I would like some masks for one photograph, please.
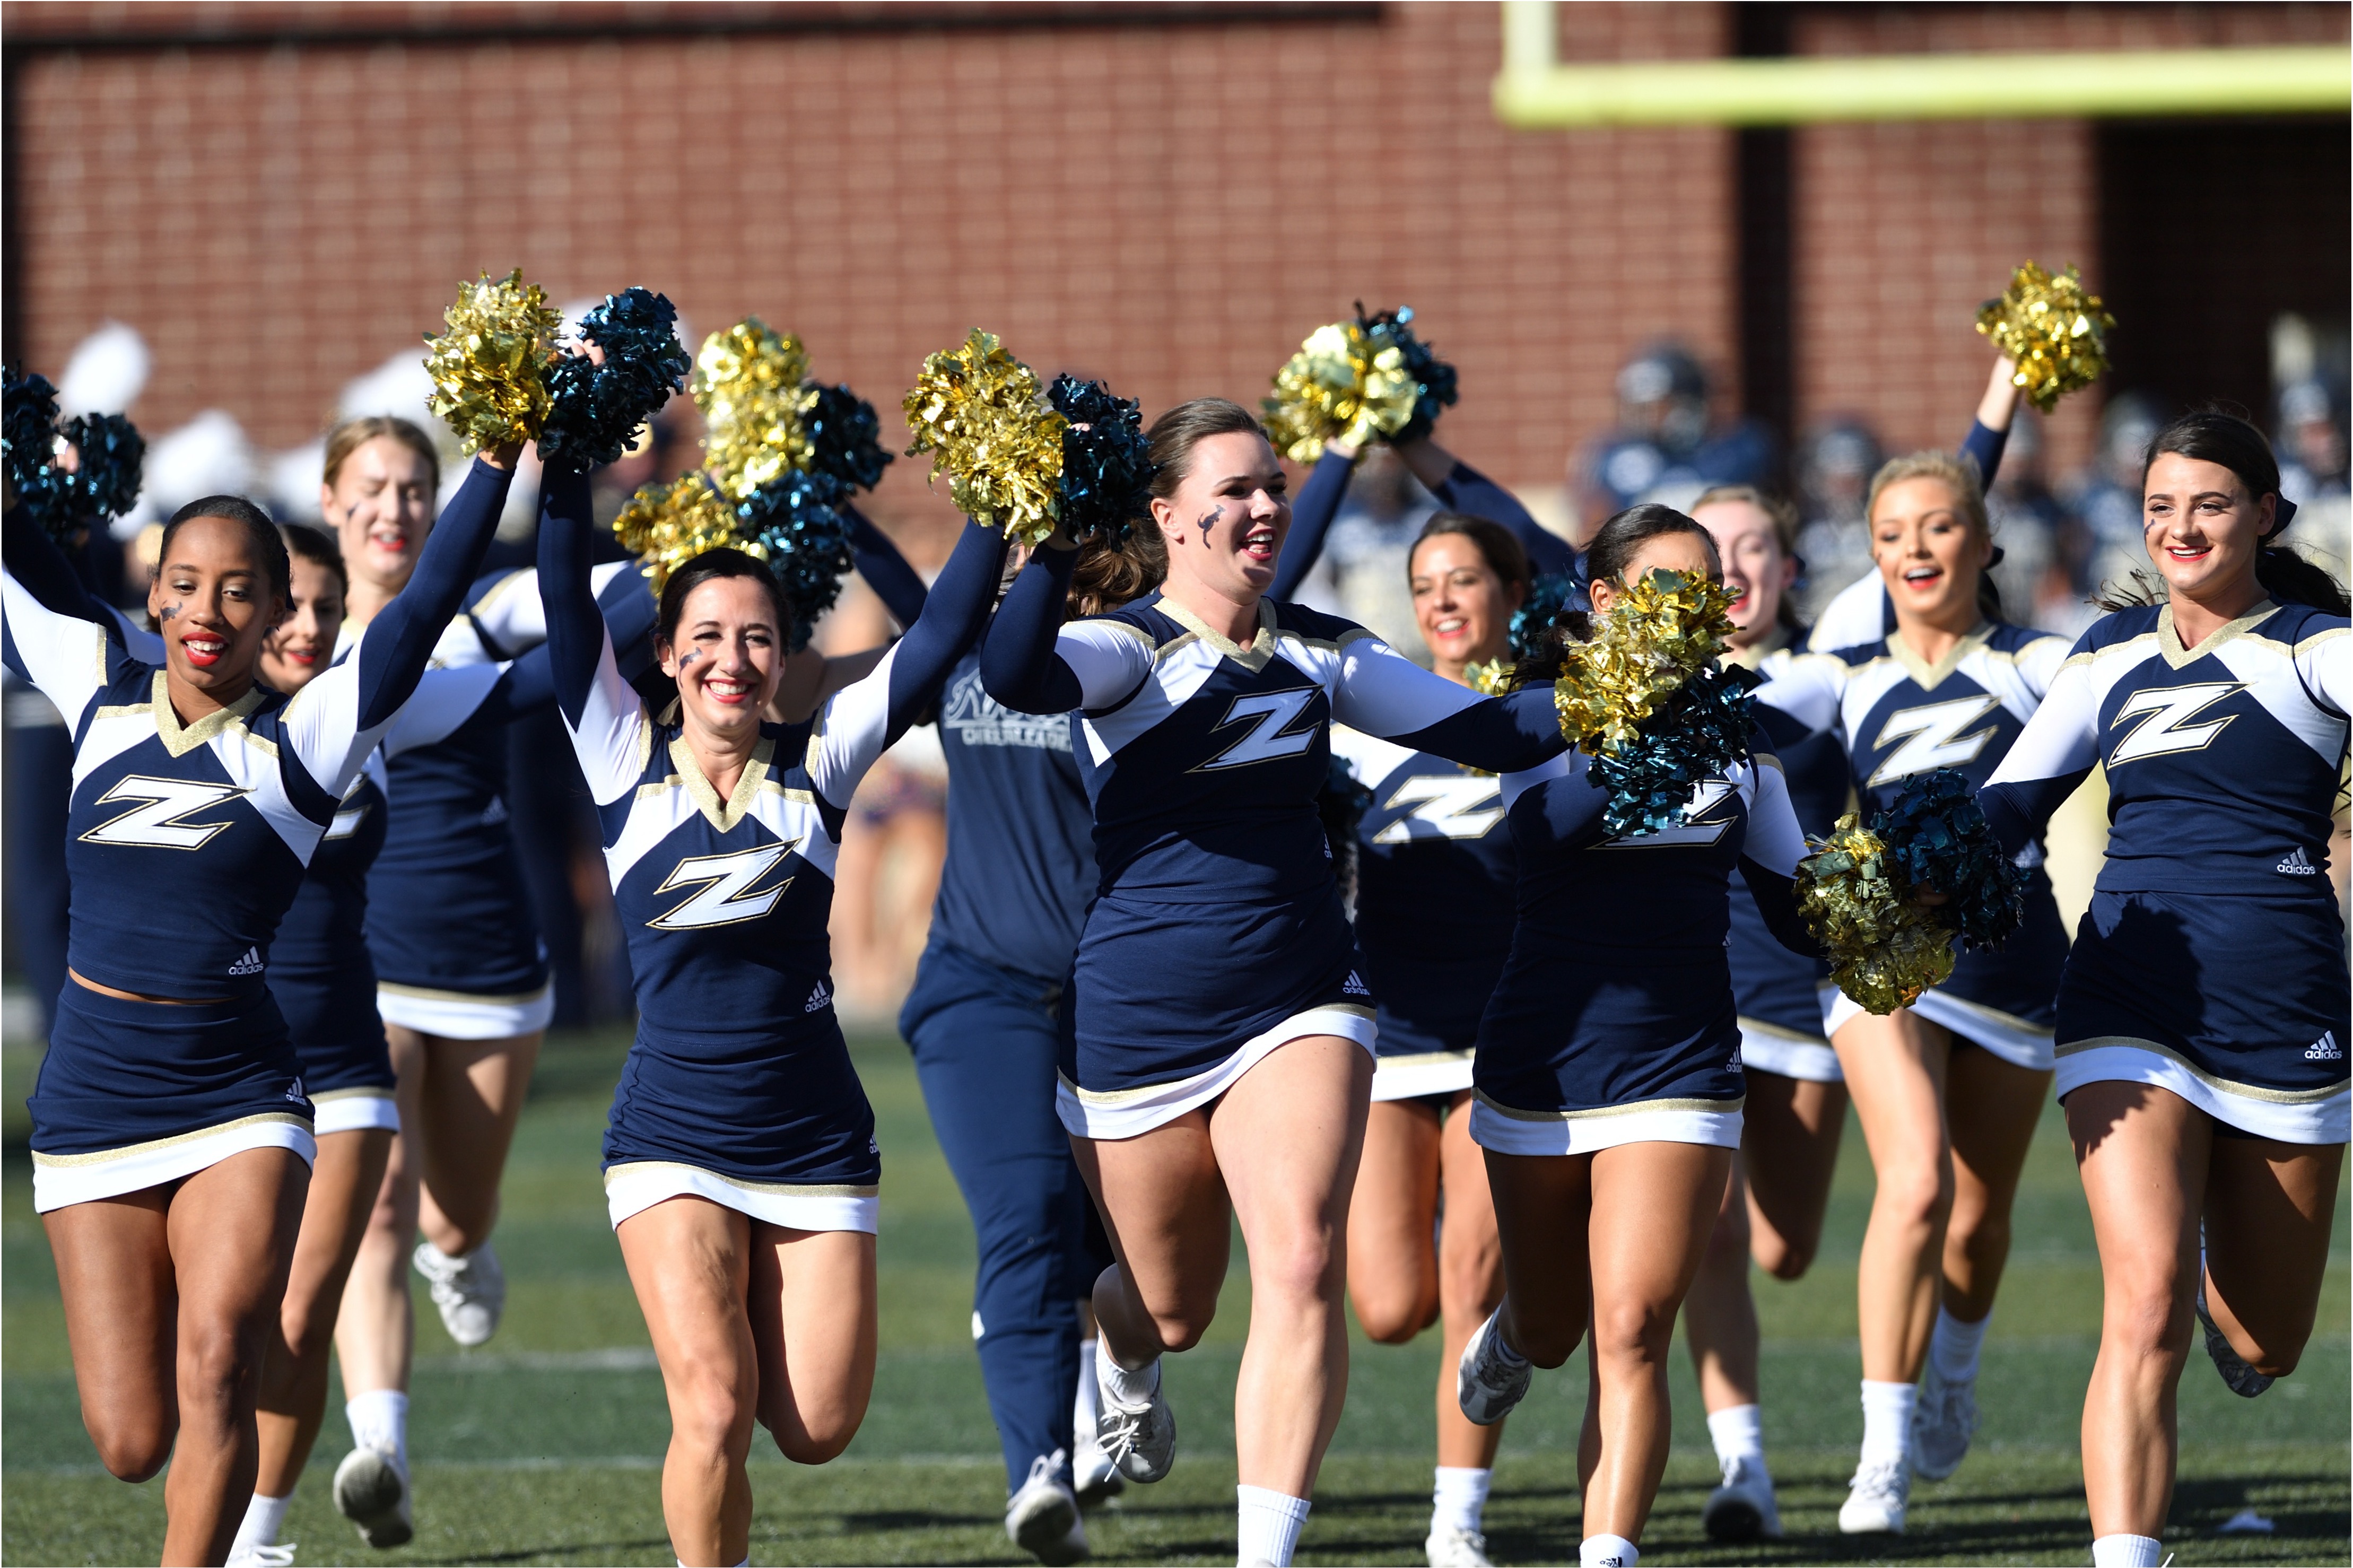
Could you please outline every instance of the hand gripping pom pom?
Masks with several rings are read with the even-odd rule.
[[[63,437],[78,449],[79,471],[61,477],[71,495],[73,510],[82,518],[119,518],[132,511],[142,486],[146,442],[132,422],[121,413],[76,416],[64,426]]]
[[[1699,783],[1746,759],[1752,672],[1717,663],[1734,629],[1727,614],[1733,596],[1725,587],[1686,574],[1656,570],[1628,588],[1596,626],[1589,640],[1567,642],[1554,694],[1564,736],[1593,758],[1596,779],[1610,793],[1603,825],[1610,834],[1658,831],[1679,823]]]
[[[1150,514],[1150,485],[1155,470],[1137,402],[1114,396],[1102,383],[1082,382],[1066,374],[1058,376],[1048,391],[1049,401],[1069,422],[1063,432],[1059,516],[1063,531],[1075,541],[1100,535],[1115,543],[1126,539]]]
[[[698,353],[690,390],[705,418],[707,466],[729,496],[741,500],[790,469],[807,467],[811,442],[800,420],[801,385],[807,373],[807,358],[797,336],[774,332],[755,316],[706,337]]]
[[[640,488],[624,506],[612,525],[617,541],[637,556],[655,595],[659,595],[670,572],[711,548],[741,547],[734,498],[724,495],[707,476],[698,470],[669,483],[655,482]]]
[[[2086,292],[2074,265],[2055,278],[2031,260],[2019,266],[2003,295],[1984,304],[1977,315],[1977,331],[1991,339],[2017,366],[2011,381],[2039,411],[2049,413],[2062,395],[2090,386],[2109,367],[2105,353],[2106,332],[2116,325],[2099,297]]]
[[[578,336],[604,353],[601,365],[584,354],[560,354],[550,376],[551,407],[538,442],[542,460],[580,469],[620,460],[640,426],[682,388],[693,363],[675,336],[676,310],[667,297],[633,286],[585,313]]]
[[[880,422],[872,404],[858,397],[848,385],[826,385],[808,381],[802,385],[797,409],[810,448],[807,465],[809,473],[828,475],[844,488],[844,496],[856,489],[873,490],[893,456],[880,445]]]
[[[1441,360],[1409,330],[1415,313],[1409,306],[1366,317],[1359,301],[1356,306],[1359,326],[1375,343],[1394,344],[1399,351],[1403,371],[1418,387],[1413,413],[1402,428],[1389,435],[1393,440],[1409,440],[1430,436],[1441,409],[1458,402],[1457,373],[1451,365]]]
[[[1865,832],[1852,813],[1798,869],[1797,892],[1799,910],[1833,961],[1833,977],[1845,994],[1875,1016],[1910,1005],[1953,971],[1955,936],[1973,948],[1997,946],[2015,931],[2021,918],[2026,876],[2001,850],[1965,778],[1949,769],[1915,777]],[[1914,892],[1923,888],[1945,893],[1949,902],[1933,910],[1915,902]]]
[[[539,286],[523,284],[518,268],[502,280],[459,284],[459,299],[445,310],[446,332],[425,337],[429,348],[424,364],[435,384],[427,406],[452,428],[467,454],[537,438],[552,406],[548,386],[561,321]]]
[[[55,537],[59,526],[72,526],[67,488],[69,477],[54,467],[58,409],[55,388],[46,378],[11,366],[5,374],[5,396],[0,396],[0,425],[5,426],[5,461],[16,504]]]
[[[766,563],[794,615],[794,626],[788,629],[789,651],[797,652],[807,646],[816,623],[837,600],[842,579],[851,570],[850,524],[839,508],[847,491],[831,475],[789,471],[745,498],[737,507],[737,547]]]
[[[1261,401],[1265,425],[1275,447],[1293,462],[1311,463],[1321,458],[1325,444],[1338,439],[1357,445],[1403,430],[1415,416],[1421,389],[1407,369],[1403,348],[1387,336],[1377,340],[1361,323],[1345,322],[1316,328],[1274,376],[1272,395]]]
[[[1029,368],[1004,351],[997,337],[976,329],[963,346],[927,356],[918,381],[902,404],[914,439],[906,455],[934,454],[933,481],[944,471],[950,474],[954,501],[976,525],[1001,530],[1008,538],[1034,545],[1050,535],[1059,522],[1064,430],[1068,420],[1040,405],[1038,379]]]

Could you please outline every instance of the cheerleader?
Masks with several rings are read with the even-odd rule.
[[[1484,1149],[1507,1286],[1502,1303],[1472,1337],[1458,1363],[1461,1412],[1482,1426],[1499,1421],[1527,1392],[1533,1366],[1560,1366],[1591,1327],[1590,1382],[1578,1466],[1584,1501],[1582,1563],[1630,1567],[1668,1457],[1667,1364],[1673,1321],[1709,1240],[1740,1138],[1744,1091],[1740,1033],[1727,952],[1729,879],[1736,868],[1773,934],[1802,953],[1814,949],[1796,914],[1790,879],[1806,849],[1778,766],[1758,738],[1748,757],[1699,786],[1678,827],[1606,837],[1600,820],[1608,797],[1579,752],[1503,778],[1503,798],[1519,868],[1518,916],[1507,962],[1479,1027],[1470,1134]],[[1698,522],[1660,505],[1621,511],[1599,529],[1588,551],[1593,611],[1605,614],[1628,584],[1660,570],[1720,579],[1714,543]],[[1549,697],[1558,653],[1519,664],[1514,680]],[[1584,616],[1572,612],[1551,637],[1585,635]]]
[[[1175,1460],[1175,1422],[1160,1389],[1159,1356],[1198,1343],[1214,1310],[1237,1217],[1252,1258],[1252,1326],[1236,1392],[1240,1561],[1288,1564],[1345,1395],[1347,1356],[1342,1299],[1348,1214],[1372,1074],[1373,997],[1363,982],[1314,802],[1328,775],[1329,730],[1335,719],[1366,733],[1497,769],[1530,765],[1563,747],[1547,694],[1507,707],[1421,671],[1357,626],[1265,597],[1291,518],[1282,468],[1254,416],[1221,398],[1171,408],[1152,426],[1153,514],[1170,562],[1163,591],[1106,616],[1060,624],[1075,552],[1051,542],[1023,570],[991,630],[980,666],[987,692],[1014,710],[1048,715],[1077,709],[1102,889],[1082,930],[1064,1007],[1071,1023],[1056,1102],[1118,1257],[1095,1283],[1101,1441],[1130,1481],[1158,1481]]]
[[[679,690],[675,705],[654,716],[622,678],[589,581],[590,498],[585,476],[552,466],[546,472],[539,574],[559,705],[604,823],[607,862],[635,979],[640,1025],[617,1091],[603,1151],[608,1210],[665,1378],[674,1430],[662,1473],[664,1515],[681,1561],[723,1565],[746,1559],[752,1500],[745,1464],[755,1418],[796,1463],[826,1463],[854,1436],[871,1389],[877,1346],[874,1244],[880,1160],[872,1118],[833,1011],[825,923],[843,816],[864,769],[938,698],[951,668],[977,635],[1002,564],[1002,537],[976,528],[960,542],[922,616],[870,675],[829,698],[807,726],[767,724],[794,615],[765,566],[735,550],[709,551],[672,571],[661,593],[655,650]]]
[[[2348,1017],[2344,926],[2324,868],[2353,700],[2353,656],[2344,589],[2277,542],[2292,514],[2269,444],[2244,420],[2207,411],[2178,418],[2151,443],[2143,478],[2145,542],[2164,591],[2122,594],[2078,643],[1979,798],[2005,845],[2022,850],[2096,763],[2106,771],[2112,827],[2105,860],[2058,990],[2057,1081],[2092,1217],[2104,1279],[2103,1338],[2083,1411],[2082,1448],[2097,1565],[2157,1565],[2177,1466],[2177,1389],[2196,1326],[2225,1384],[2250,1398],[2293,1371],[2313,1329],[2353,1109],[2346,1065]]]
[[[1124,1483],[1095,1441],[1094,1334],[1085,1296],[1111,1257],[1054,1107],[1060,997],[1097,879],[1090,810],[1067,716],[1015,713],[985,692],[976,650],[958,660],[941,701],[937,726],[952,784],[947,797],[948,846],[927,942],[898,1025],[909,1046],[936,1136],[972,1216],[979,1258],[973,1306],[976,1344],[1008,1471],[1007,1535],[1045,1563],[1076,1562],[1088,1549],[1080,1508],[1117,1492]],[[1148,592],[1165,572],[1156,532],[1145,531],[1117,545],[1091,539],[1076,563],[1067,609],[1071,616],[1104,614]],[[887,573],[868,574],[902,626],[914,623],[925,600],[920,579]]]
[[[1347,1287],[1359,1323],[1376,1342],[1404,1344],[1438,1321],[1443,1352],[1437,1398],[1438,1457],[1426,1552],[1433,1568],[1483,1568],[1482,1517],[1502,1429],[1465,1420],[1455,1397],[1452,1369],[1469,1338],[1502,1298],[1503,1270],[1483,1162],[1468,1131],[1472,1066],[1481,1008],[1499,980],[1512,935],[1516,872],[1496,776],[1335,726],[1331,745],[1374,797],[1358,827],[1355,929],[1377,999],[1377,1058],[1364,1148],[1350,1207]],[[1486,515],[1443,510],[1428,521],[1407,558],[1408,583],[1418,625],[1440,676],[1467,686],[1470,667],[1509,658],[1509,629],[1531,586],[1530,554],[1540,551],[1549,571],[1569,571],[1575,554],[1504,492],[1426,437],[1397,444],[1410,468],[1455,506],[1476,500]],[[1357,449],[1333,442],[1303,488],[1271,593],[1280,600],[1310,572]]]
[[[1686,1299],[1683,1322],[1723,1480],[1703,1506],[1703,1528],[1718,1540],[1778,1539],[1782,1532],[1763,1444],[1759,1382],[1760,1336],[1747,1275],[1751,1262],[1785,1282],[1803,1277],[1816,1254],[1848,1102],[1836,1056],[1823,1034],[1818,989],[1825,973],[1820,962],[1784,947],[1762,920],[1736,868],[1731,878],[1729,952],[1746,1088],[1741,1144],[1710,1244]],[[1807,638],[1789,592],[1798,574],[1795,508],[1752,487],[1728,485],[1702,493],[1690,512],[1714,540],[1726,586],[1738,595],[1728,612],[1736,628],[1726,659],[1770,677],[1787,666]],[[1846,758],[1834,733],[1783,745],[1777,757],[1799,826],[1811,837],[1828,834],[1849,795]]]
[[[272,938],[354,777],[416,683],[491,540],[508,485],[512,453],[475,464],[407,589],[385,606],[352,658],[290,698],[257,684],[261,647],[289,606],[290,574],[284,543],[265,513],[237,497],[210,497],[185,507],[167,522],[148,608],[163,631],[163,667],[132,658],[97,626],[44,607],[10,574],[5,582],[8,664],[69,714],[80,736],[69,855],[73,886],[69,987],[32,1100],[36,1203],[55,1252],[86,1423],[110,1471],[144,1480],[171,1458],[164,1561],[218,1562],[228,1550],[256,1477],[255,1391],[290,1270],[317,1143],[300,1063],[265,977]]]
[[[1860,1463],[1839,1521],[1845,1533],[1901,1532],[1913,1475],[1943,1479],[1962,1462],[1975,1427],[1977,1362],[2008,1252],[2010,1207],[2050,1079],[2055,993],[2067,943],[2037,843],[2021,851],[2029,877],[2023,923],[2000,951],[1962,953],[1950,978],[1911,1006],[1882,1018],[1828,991],[1823,1022],[1862,1124],[1877,1180],[1858,1274],[1864,1427]],[[1987,569],[1995,556],[1976,465],[1937,451],[1893,459],[1874,475],[1867,503],[1875,561],[1897,624],[1870,644],[1792,659],[1757,695],[1765,729],[1785,746],[1833,731],[1841,739],[1864,813],[1889,804],[1911,775],[1949,767],[1981,784],[2007,752],[2067,655],[2064,640],[2005,624]]]

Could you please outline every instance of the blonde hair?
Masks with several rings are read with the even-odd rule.
[[[1874,514],[1880,495],[1892,485],[1917,479],[1935,479],[1947,484],[1957,499],[1958,510],[1979,537],[1990,538],[1990,527],[1980,475],[1974,460],[1963,459],[1940,450],[1924,450],[1889,459],[1876,471],[1870,484],[1865,509],[1866,520]]]
[[[1778,548],[1786,557],[1796,558],[1799,518],[1798,508],[1790,501],[1751,484],[1730,484],[1710,487],[1693,501],[1689,510],[1694,517],[1699,509],[1715,504],[1744,504],[1752,506],[1768,517]]]
[[[389,416],[372,416],[343,420],[332,428],[326,439],[322,468],[322,482],[332,489],[343,465],[359,447],[375,439],[388,437],[408,447],[424,460],[428,472],[430,492],[438,496],[440,478],[438,452],[426,432],[410,421]]]

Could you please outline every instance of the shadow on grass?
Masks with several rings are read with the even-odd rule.
[[[617,1562],[621,1553],[670,1550],[670,1539],[666,1536],[607,1542],[543,1544],[495,1552],[472,1552],[458,1557],[416,1559],[423,1563],[451,1565],[532,1562],[549,1558],[594,1563]]]

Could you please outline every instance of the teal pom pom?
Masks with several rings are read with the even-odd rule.
[[[1701,783],[1749,758],[1752,690],[1762,682],[1755,673],[1741,667],[1714,666],[1694,673],[1640,725],[1633,742],[1599,752],[1590,762],[1591,776],[1610,795],[1603,812],[1603,829],[1611,836],[1656,832],[1678,826]]]
[[[585,313],[578,336],[604,351],[601,366],[581,354],[559,355],[549,381],[551,408],[537,445],[543,461],[579,469],[619,460],[639,427],[683,387],[693,362],[675,335],[677,311],[667,297],[633,286]]]
[[[1058,376],[1047,393],[1052,406],[1071,422],[1062,433],[1060,523],[1074,541],[1101,534],[1114,543],[1124,540],[1149,516],[1150,483],[1155,472],[1137,401],[1116,397],[1100,382],[1083,382],[1066,374]]]
[[[860,398],[846,384],[829,386],[811,381],[802,383],[800,410],[801,426],[810,443],[809,471],[828,476],[841,485],[844,498],[857,489],[872,490],[894,456],[881,446],[879,419],[871,404]]]
[[[1571,574],[1563,573],[1536,576],[1521,608],[1514,614],[1509,632],[1510,648],[1514,660],[1539,658],[1545,650],[1545,634],[1556,626],[1563,611],[1588,608],[1580,582]]]
[[[64,426],[63,435],[79,451],[79,472],[59,476],[70,496],[72,510],[81,518],[120,518],[134,507],[142,485],[145,440],[128,416],[118,414],[77,416]]]
[[[788,637],[789,650],[797,653],[807,646],[816,623],[836,603],[843,578],[851,568],[850,524],[840,508],[847,497],[841,485],[829,475],[788,469],[738,504],[739,532],[764,557],[793,613],[794,624]]]
[[[1975,793],[1966,777],[1954,770],[1942,769],[1910,779],[1895,801],[1872,822],[1872,829],[1888,846],[1887,856],[1908,885],[1944,892],[1951,901],[1934,911],[1936,919],[1974,949],[2000,946],[2021,923],[2027,875],[2003,850],[1975,800]]]
[[[0,393],[0,438],[5,438],[5,459],[16,503],[54,536],[60,525],[72,526],[65,483],[68,477],[52,466],[58,413],[54,386],[45,377],[10,366],[5,373],[5,391]]]
[[[1357,322],[1377,347],[1395,346],[1400,351],[1404,370],[1419,386],[1413,415],[1404,427],[1388,439],[1400,442],[1429,437],[1441,410],[1459,402],[1458,375],[1453,366],[1440,360],[1409,329],[1415,313],[1409,306],[1366,316],[1360,300],[1356,306]]]

